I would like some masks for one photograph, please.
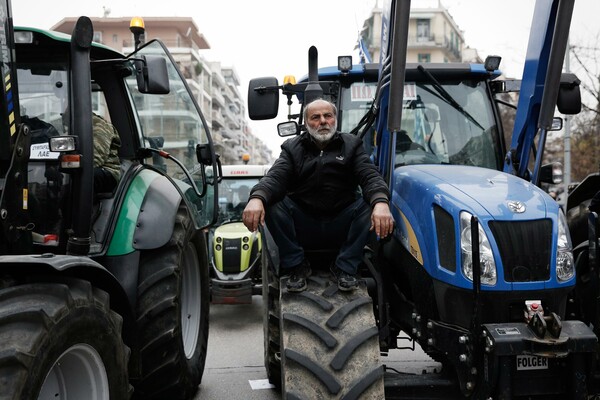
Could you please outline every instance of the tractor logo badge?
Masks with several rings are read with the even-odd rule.
[[[508,201],[507,204],[508,208],[514,213],[521,213],[525,212],[526,209],[525,204],[519,201]]]

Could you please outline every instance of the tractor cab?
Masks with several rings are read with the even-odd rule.
[[[30,130],[28,181],[28,205],[34,252],[64,251],[70,225],[82,215],[73,215],[73,180],[85,173],[89,160],[99,156],[95,147],[90,154],[84,154],[83,149],[96,141],[96,121],[98,117],[118,133],[120,146],[117,162],[120,166],[119,181],[111,191],[95,193],[92,198],[91,223],[91,254],[106,252],[109,244],[107,240],[113,228],[110,214],[125,196],[142,165],[156,170],[173,180],[192,213],[196,227],[208,226],[213,217],[205,203],[214,201],[212,189],[203,175],[203,163],[198,161],[198,151],[208,144],[206,125],[178,73],[176,67],[162,43],[151,41],[127,58],[101,45],[93,45],[91,51],[91,74],[90,78],[93,137],[90,141],[81,133],[81,115],[73,108],[74,98],[71,92],[73,81],[69,59],[69,44],[59,33],[17,28],[17,70],[21,120]],[[50,42],[54,45],[51,58],[45,51]]]

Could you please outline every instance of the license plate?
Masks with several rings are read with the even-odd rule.
[[[516,358],[517,366],[517,370],[521,371],[522,370],[543,370],[548,369],[548,358],[540,356],[528,355],[517,355]]]

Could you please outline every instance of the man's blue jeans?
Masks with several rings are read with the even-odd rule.
[[[363,255],[363,250],[369,235],[371,208],[361,197],[337,214],[323,217],[315,217],[304,212],[296,203],[286,196],[283,200],[267,208],[265,219],[266,224],[278,247],[280,261],[282,269],[294,267],[302,263],[304,256],[304,249],[311,250],[340,248],[335,263],[337,267],[350,274],[356,274]]]

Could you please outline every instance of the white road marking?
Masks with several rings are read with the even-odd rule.
[[[263,379],[259,380],[249,380],[250,385],[252,389],[252,390],[271,389],[275,388],[274,384],[269,383],[268,379]]]

